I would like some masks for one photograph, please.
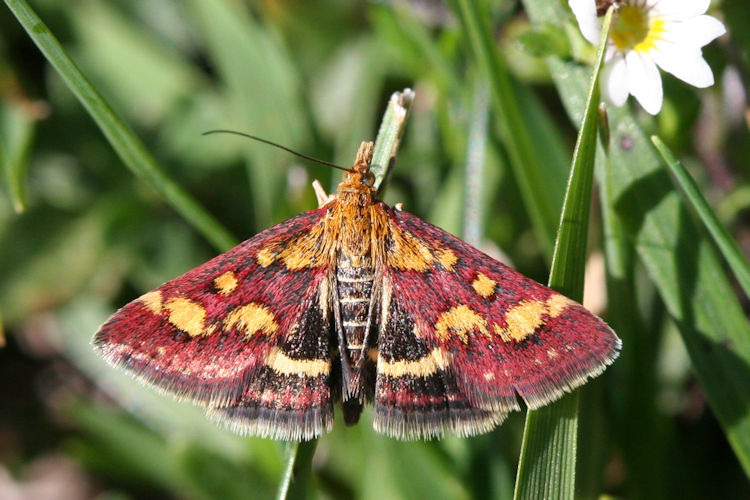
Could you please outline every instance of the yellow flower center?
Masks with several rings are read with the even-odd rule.
[[[612,24],[610,36],[618,50],[622,51],[633,50],[640,52],[647,52],[653,49],[656,41],[660,40],[665,31],[663,19],[652,19],[645,8],[631,5],[621,5]]]

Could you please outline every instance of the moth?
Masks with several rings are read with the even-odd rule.
[[[373,143],[363,143],[335,193],[319,208],[301,214],[264,231],[198,267],[127,304],[106,321],[94,337],[94,347],[107,361],[164,392],[206,407],[208,415],[238,433],[288,440],[310,440],[332,429],[335,403],[340,402],[347,425],[357,423],[365,403],[374,404],[373,427],[378,432],[397,439],[429,439],[451,433],[462,437],[487,432],[502,422],[510,411],[520,410],[519,397],[532,410],[548,404],[599,374],[617,357],[622,342],[604,322],[579,304],[505,266],[452,235],[399,208],[392,208],[375,198],[374,177],[370,171]]]

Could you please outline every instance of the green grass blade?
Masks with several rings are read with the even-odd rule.
[[[693,222],[649,141],[627,109],[611,108],[609,113],[612,142],[610,148],[611,201],[628,237],[678,329],[689,354],[692,365],[708,400],[745,472],[750,476],[750,394],[747,383],[750,378],[750,326],[722,269],[722,265],[712,247]],[[548,59],[551,72],[569,115],[578,120],[585,89],[584,76],[579,65],[552,57]],[[571,14],[563,4],[541,0],[523,0],[533,25],[556,22]]]
[[[652,136],[651,140],[669,168],[682,192],[700,218],[732,270],[747,296],[750,297],[750,265],[739,246],[719,220],[701,193],[699,188],[692,177],[662,141],[657,136]]]
[[[578,415],[578,394],[569,394],[552,404],[535,411],[529,411],[525,421],[523,442],[514,491],[514,499],[529,499],[548,498],[553,499],[574,498],[577,443]]]
[[[164,174],[153,157],[147,150],[132,130],[114,111],[78,68],[56,38],[38,16],[24,0],[5,0],[6,4],[34,42],[87,110],[124,163],[135,175],[149,183],[197,230],[219,250],[225,250],[237,244],[235,238],[176,183]]]
[[[489,130],[488,126],[489,118],[489,91],[486,81],[477,79],[473,85],[472,107],[470,117],[468,134],[464,186],[463,228],[462,233],[464,241],[476,247],[480,247],[481,241],[483,218],[482,193],[482,186],[486,179],[484,174],[486,158],[486,153]]]
[[[286,444],[286,464],[280,485],[277,491],[277,500],[303,499],[308,497],[309,483],[311,476],[311,467],[312,461],[317,445],[317,439],[304,442],[290,442]]]
[[[414,98],[414,91],[410,89],[405,89],[392,95],[383,116],[377,137],[375,141],[372,164],[379,167],[376,186],[384,187],[383,180],[387,180],[388,165],[392,165],[396,155],[409,110]],[[309,485],[310,468],[315,449],[317,445],[317,440],[311,440],[306,442],[294,443],[289,443],[286,454],[286,464],[285,471],[277,490],[277,496],[279,500],[288,499],[306,498]]]
[[[33,140],[35,129],[35,123],[29,112],[7,102],[6,106],[0,104],[0,169],[3,173],[13,209],[18,214],[25,212],[27,200],[26,177],[28,162],[28,154]]]
[[[470,43],[475,59],[490,83],[494,111],[500,123],[504,143],[527,210],[544,249],[549,256],[553,247],[553,240],[559,218],[559,206],[556,186],[550,182],[550,167],[544,163],[535,138],[531,134],[526,118],[520,107],[518,95],[505,64],[499,55],[487,22],[487,15],[480,8],[481,3],[470,0],[454,0],[454,8]]]
[[[583,282],[585,269],[589,213],[596,152],[598,125],[598,106],[600,99],[598,80],[603,61],[611,16],[611,8],[605,20],[597,60],[592,71],[584,115],[578,136],[567,190],[554,251],[549,281],[549,286],[580,302],[583,298]],[[578,392],[575,392],[540,410],[528,411],[514,495],[516,499],[551,498],[573,498],[575,490]]]

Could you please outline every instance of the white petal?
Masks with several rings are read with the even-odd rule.
[[[696,87],[703,88],[713,85],[714,80],[711,68],[703,58],[700,50],[679,50],[675,48],[672,50],[664,50],[660,49],[650,53],[656,63],[664,70],[672,74],[678,78]]]
[[[655,2],[652,9],[652,13],[656,15],[668,17],[672,19],[686,19],[700,15],[706,12],[710,4],[710,0],[660,0]]]
[[[663,100],[663,92],[661,78],[657,66],[651,58],[643,56],[635,51],[627,53],[625,60],[627,67],[627,83],[629,92],[634,96],[645,110],[654,116],[661,108]]]
[[[701,15],[682,22],[672,23],[666,23],[663,39],[679,45],[684,45],[701,48],[720,36],[726,33],[726,29],[722,22],[711,16]]]
[[[626,74],[626,67],[624,57],[618,53],[613,59],[606,64],[602,71],[601,77],[601,88],[604,98],[616,106],[623,106],[629,94],[628,90]]]
[[[569,0],[568,3],[575,16],[582,34],[591,43],[597,45],[601,34],[601,28],[596,10],[596,5],[594,0]]]
[[[621,54],[616,48],[613,43],[608,43],[606,49],[604,61],[606,62],[610,61],[617,56]]]

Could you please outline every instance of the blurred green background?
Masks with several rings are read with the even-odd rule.
[[[30,3],[109,104],[134,130],[166,174],[200,203],[238,241],[315,205],[313,178],[332,190],[341,173],[234,136],[200,136],[208,129],[229,128],[253,133],[322,159],[349,166],[360,140],[373,140],[390,93],[410,86],[417,92],[395,168],[384,198],[510,262],[523,273],[545,283],[554,227],[562,201],[580,113],[580,91],[560,75],[585,76],[594,51],[584,43],[564,1],[479,1],[476,6],[490,30],[492,47],[508,76],[521,119],[509,124],[497,100],[497,79],[476,56],[457,2],[415,1],[37,0]],[[226,249],[220,238],[208,238],[176,211],[154,187],[128,170],[86,111],[5,6],[0,9],[0,150],[4,188],[0,193],[0,312],[8,344],[0,350],[0,497],[22,491],[29,498],[265,498],[274,496],[284,465],[283,443],[232,435],[207,421],[200,409],[165,398],[106,365],[93,354],[89,341],[97,328],[116,308]],[[634,498],[748,498],[749,407],[750,387],[746,299],[728,282],[721,262],[641,136],[658,133],[689,169],[721,219],[746,251],[750,249],[747,76],[750,47],[750,4],[724,0],[710,12],[726,22],[731,33],[704,50],[718,83],[700,92],[665,75],[665,107],[655,118],[635,108],[612,112],[612,163],[601,162],[591,229],[586,302],[609,321],[625,340],[621,360],[582,391],[577,488],[582,498],[603,494]],[[486,436],[407,444],[373,434],[367,410],[358,426],[347,429],[341,421],[317,445],[309,494],[313,498],[510,498],[523,430],[522,413]],[[538,182],[529,186],[507,146],[523,134],[531,138]],[[664,210],[677,218],[679,228],[650,218]]]

